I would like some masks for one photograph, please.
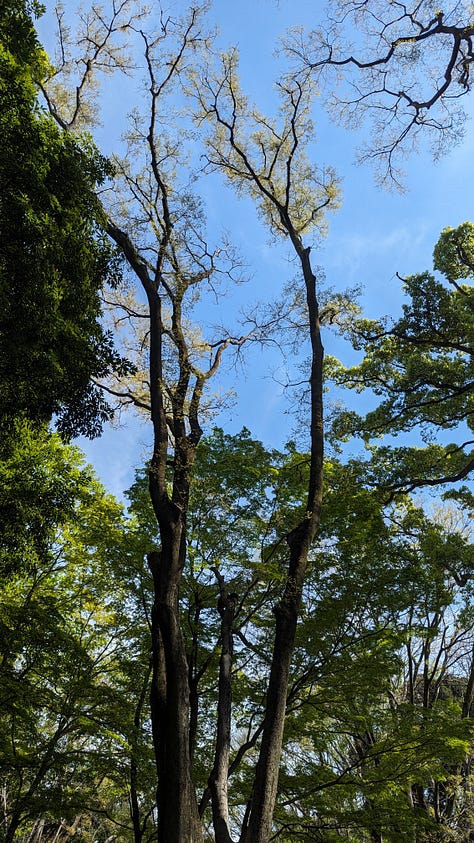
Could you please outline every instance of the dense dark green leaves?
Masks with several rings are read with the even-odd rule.
[[[370,390],[381,400],[377,407],[362,417],[350,411],[341,414],[334,425],[335,434],[344,438],[357,434],[367,442],[387,434],[396,435],[416,431],[426,443],[425,447],[380,448],[375,454],[374,477],[376,484],[412,489],[418,486],[454,483],[467,477],[474,466],[472,439],[474,412],[474,299],[472,286],[462,282],[474,274],[473,249],[474,225],[465,223],[454,230],[445,229],[435,249],[435,268],[443,272],[446,280],[439,280],[427,272],[405,279],[404,286],[408,301],[403,307],[403,314],[399,320],[378,322],[360,319],[347,326],[347,334],[356,349],[363,349],[364,356],[360,364],[346,369],[334,360],[329,363],[328,372],[340,384],[358,391]],[[445,444],[447,436],[457,437],[452,443]]]
[[[100,323],[101,307],[99,293],[105,282],[114,280],[117,264],[113,251],[100,232],[99,221],[100,211],[94,191],[107,177],[111,168],[89,142],[82,142],[61,132],[52,119],[39,109],[35,84],[45,73],[47,58],[37,42],[26,6],[15,3],[3,4],[0,22],[0,94],[2,101],[0,124],[2,143],[0,154],[0,359],[0,393],[2,421],[22,412],[35,421],[48,422],[56,414],[58,427],[68,436],[79,433],[96,435],[110,412],[94,381],[121,363],[113,349],[112,340]]]

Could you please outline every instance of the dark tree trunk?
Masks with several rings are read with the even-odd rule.
[[[151,711],[158,780],[157,797],[159,843],[201,843],[203,838],[192,777],[189,739],[190,717],[190,694],[186,650],[179,615],[179,590],[186,554],[186,513],[189,491],[189,474],[197,442],[189,442],[184,429],[183,408],[187,390],[186,371],[182,377],[184,384],[173,408],[174,424],[173,490],[171,500],[167,490],[168,428],[162,390],[162,340],[161,301],[154,286],[147,290],[150,315],[150,390],[154,436],[154,450],[149,473],[150,495],[160,532],[161,550],[148,556],[154,584],[154,601],[152,615],[153,674],[151,696]]]
[[[158,843],[203,843],[202,831],[191,772],[190,733],[190,703],[189,670],[179,612],[179,592],[186,554],[186,516],[189,494],[190,472],[201,433],[198,421],[198,411],[204,376],[197,377],[188,407],[188,394],[191,372],[186,342],[181,323],[181,300],[185,290],[170,296],[172,308],[172,332],[179,365],[178,383],[166,394],[171,406],[171,419],[165,408],[163,373],[163,339],[162,304],[160,294],[162,260],[168,246],[172,227],[169,211],[166,187],[156,166],[154,172],[162,195],[163,213],[163,234],[154,278],[150,277],[149,268],[127,234],[108,220],[107,232],[119,246],[142,284],[147,297],[149,317],[149,384],[154,443],[149,473],[149,492],[160,533],[161,551],[149,553],[148,560],[154,583],[154,599],[151,622],[153,672],[150,697],[153,737],[158,783],[157,789]],[[173,454],[172,491],[169,495],[167,471],[171,451]],[[169,448],[169,425],[173,431],[173,447]],[[189,425],[189,434],[186,429],[186,417]]]
[[[214,766],[209,779],[209,785],[212,801],[213,824],[215,836],[215,843],[232,843],[229,827],[228,798],[228,786],[229,759],[231,736],[232,677],[233,653],[233,631],[232,627],[235,611],[235,594],[228,595],[223,578],[215,566],[213,570],[218,581],[220,594],[218,608],[221,618],[221,650],[219,670],[217,728]]]
[[[134,731],[131,746],[130,771],[130,811],[133,828],[133,835],[134,843],[141,843],[144,829],[141,823],[141,814],[138,795],[138,783],[139,769],[137,755],[143,709],[146,699],[152,664],[147,671],[144,679],[141,692],[136,706],[134,716]]]
[[[18,829],[20,825],[22,820],[22,816],[21,812],[15,812],[12,816],[5,834],[3,839],[4,843],[13,843]]]
[[[152,614],[153,678],[150,699],[158,780],[157,797],[158,819],[158,840],[162,843],[201,843],[202,835],[194,787],[191,777],[191,767],[189,747],[189,695],[188,670],[184,642],[179,622],[178,587],[171,587],[165,571],[170,565],[162,549],[161,553],[149,554],[149,562],[154,578],[155,598]],[[170,554],[172,563],[174,554]]]
[[[268,843],[271,836],[273,817],[277,793],[278,779],[284,728],[289,678],[302,592],[310,548],[319,524],[322,498],[324,433],[323,428],[323,349],[320,333],[319,312],[316,294],[316,280],[311,268],[308,248],[303,248],[301,241],[287,220],[288,230],[294,247],[300,260],[305,282],[312,354],[310,382],[311,410],[311,453],[306,518],[288,535],[289,557],[287,581],[281,601],[274,607],[275,623],[275,634],[262,741],[255,776],[248,826],[244,829],[241,837],[242,843]]]

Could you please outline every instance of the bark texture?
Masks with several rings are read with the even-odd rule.
[[[215,843],[232,843],[229,826],[228,795],[228,781],[231,734],[232,680],[233,648],[233,634],[232,627],[235,611],[235,594],[228,595],[223,578],[216,567],[212,568],[218,581],[220,595],[217,607],[221,617],[221,652],[219,666],[218,708],[217,717],[217,731],[214,766],[209,779],[212,803],[213,824],[215,836]]]

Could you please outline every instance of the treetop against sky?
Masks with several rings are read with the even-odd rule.
[[[420,138],[417,150],[405,160],[404,193],[382,189],[376,184],[373,166],[357,162],[357,153],[369,136],[368,122],[352,129],[335,124],[326,111],[322,97],[316,97],[314,108],[315,139],[307,151],[319,166],[334,166],[342,188],[342,207],[329,217],[329,236],[319,244],[313,259],[322,269],[328,286],[337,290],[358,286],[362,289],[361,304],[369,318],[398,314],[402,300],[400,277],[432,269],[432,251],[441,230],[447,225],[454,227],[472,217],[473,170],[471,165],[474,142],[469,120],[474,108],[468,96],[462,102],[469,115],[464,138],[434,161],[427,139]],[[274,113],[278,105],[275,81],[289,63],[281,50],[281,37],[299,38],[299,27],[307,32],[324,25],[326,11],[308,1],[244,0],[237,5],[218,0],[209,6],[209,25],[219,27],[218,48],[238,47],[242,90],[263,112]],[[286,245],[272,243],[249,200],[238,199],[218,174],[207,175],[198,181],[210,229],[224,226],[241,252],[252,282],[229,294],[228,310],[237,310],[243,301],[256,302],[277,297],[282,286],[291,281],[295,272]],[[253,347],[234,371],[227,366],[222,387],[236,390],[236,403],[226,411],[226,419],[236,431],[245,423],[255,435],[280,445],[293,433],[294,421],[283,413],[286,403],[283,385],[288,375],[279,355]],[[126,127],[126,115],[141,104],[139,67],[132,76],[115,75],[102,78],[98,127],[93,130],[99,146],[107,155],[120,148],[120,138]],[[120,493],[130,480],[127,466],[138,463],[148,444],[146,428],[135,423],[104,434],[100,442],[87,444],[89,454],[111,489]],[[56,24],[53,2],[46,2],[46,14],[37,21],[40,40],[54,57]],[[351,352],[332,332],[325,330],[323,339],[327,352],[343,357]],[[128,457],[111,467],[108,441],[115,444],[121,439],[121,454]],[[163,4],[164,12],[172,15],[189,7],[186,3]],[[327,9],[334,19],[342,15],[344,4],[329,3]],[[362,29],[353,31],[353,49],[363,45]],[[73,11],[68,3],[66,16],[73,32]],[[350,397],[362,404],[355,410],[363,412],[366,398]],[[132,61],[144,63],[137,50]]]

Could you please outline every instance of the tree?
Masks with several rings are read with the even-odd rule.
[[[430,519],[408,499],[387,505],[378,491],[365,487],[363,465],[328,465],[328,488],[322,530],[325,552],[318,551],[315,580],[301,628],[301,678],[289,711],[290,747],[282,767],[283,810],[278,810],[277,819],[290,840],[307,832],[311,839],[369,841],[426,840],[465,839],[469,801],[472,721],[465,717],[465,698],[471,673],[472,617],[469,608],[471,584],[462,575],[473,557],[469,531],[461,534],[459,521]],[[436,807],[436,795],[443,789],[459,802],[451,815]]]
[[[55,415],[57,427],[67,435],[96,435],[111,412],[93,381],[122,364],[102,326],[100,292],[106,281],[113,282],[119,268],[114,253],[99,226],[100,209],[95,192],[110,172],[110,166],[89,141],[74,138],[61,132],[44,110],[39,109],[36,84],[49,71],[47,58],[37,40],[29,12],[39,10],[38,4],[7,2],[2,5],[0,24],[2,43],[0,55],[0,87],[3,103],[0,126],[3,140],[0,161],[2,192],[0,207],[0,354],[1,424],[6,433],[10,419],[23,414],[35,423],[48,423]]]
[[[53,420],[64,435],[96,435],[111,411],[93,380],[114,368],[127,369],[113,348],[112,339],[102,326],[100,292],[106,280],[113,282],[118,270],[117,261],[99,226],[100,208],[94,192],[111,168],[90,142],[62,134],[44,109],[40,109],[36,84],[48,71],[48,60],[36,37],[31,15],[40,12],[40,4],[5,2],[0,13],[0,89],[2,94],[0,173],[2,192],[0,200],[0,410],[2,492],[0,506],[2,514],[2,548],[0,564],[4,576],[22,567],[31,569],[42,557],[45,565],[52,533],[72,512],[79,479],[60,458],[56,440],[49,439],[46,428]],[[42,449],[57,469],[43,472]]]
[[[243,794],[238,781],[242,763],[261,733],[262,710],[261,706],[262,688],[257,676],[269,668],[264,646],[256,642],[272,627],[271,603],[276,583],[280,578],[278,564],[263,564],[261,545],[272,541],[273,529],[269,521],[274,506],[270,489],[278,482],[280,455],[268,451],[244,430],[233,438],[217,428],[210,436],[202,439],[197,450],[188,512],[187,555],[189,562],[184,571],[181,587],[180,614],[187,658],[190,693],[190,749],[194,781],[200,793],[199,813],[206,827],[209,817],[208,804],[223,796],[215,792],[223,786],[223,766],[225,766],[225,794],[227,775],[232,776],[232,799],[229,808],[233,825],[241,822],[243,807],[248,796]],[[160,540],[146,488],[146,479],[142,473],[130,493],[133,513],[138,520],[138,531],[149,536],[150,546],[159,545]],[[249,739],[243,740],[235,736],[226,743],[221,738],[230,727],[230,697],[232,697],[232,719],[250,732]],[[225,647],[231,629],[234,641],[229,644],[234,653],[226,672],[223,667],[230,656]],[[245,722],[250,708],[253,712],[250,726]],[[255,643],[252,648],[247,636]]]
[[[116,209],[112,203],[105,213],[104,229],[123,254],[131,277],[140,285],[146,300],[145,317],[148,327],[149,370],[146,383],[155,445],[149,471],[150,494],[161,535],[161,549],[148,555],[156,592],[152,620],[153,663],[152,706],[153,733],[158,777],[158,838],[171,841],[197,841],[202,839],[196,796],[191,777],[189,737],[189,685],[185,646],[179,612],[179,595],[186,554],[186,526],[191,472],[202,431],[199,419],[201,399],[206,382],[216,373],[224,350],[231,345],[240,346],[246,338],[226,335],[209,340],[199,337],[194,341],[188,327],[192,309],[204,287],[212,291],[220,276],[232,276],[235,263],[227,246],[210,247],[200,206],[189,187],[174,176],[180,169],[178,132],[170,119],[166,130],[160,119],[165,102],[172,104],[168,92],[180,79],[188,63],[207,42],[202,23],[203,8],[194,8],[180,21],[162,18],[157,35],[139,31],[149,83],[149,117],[136,117],[129,139],[131,158],[117,162],[117,176],[126,196]],[[79,105],[92,69],[109,49],[113,33],[119,31],[128,5],[123,3],[119,10],[114,9],[109,22],[94,8],[85,26],[86,69],[77,90]],[[45,90],[52,115],[60,115],[60,107],[46,86]],[[66,128],[71,122],[64,118],[59,122]]]
[[[249,814],[244,824],[242,840],[262,843],[270,838],[276,798],[290,668],[310,548],[319,526],[322,500],[324,432],[323,425],[323,352],[316,279],[310,260],[311,247],[304,244],[304,236],[314,229],[321,235],[324,229],[325,212],[338,206],[338,186],[332,169],[319,170],[307,160],[304,147],[313,130],[310,117],[311,87],[293,79],[283,79],[278,83],[281,100],[280,121],[272,120],[248,105],[239,88],[237,76],[237,55],[233,52],[222,57],[220,70],[213,76],[205,71],[194,90],[203,117],[212,127],[207,139],[209,165],[221,170],[238,191],[249,193],[273,235],[287,237],[297,258],[303,281],[311,356],[309,380],[310,406],[310,461],[305,514],[296,519],[286,536],[288,548],[288,565],[286,582],[278,602],[274,605],[275,629],[272,660],[268,683],[265,719]]]
[[[403,306],[403,316],[397,320],[370,321],[362,318],[346,323],[345,332],[357,350],[363,349],[364,357],[360,364],[346,369],[333,360],[332,373],[338,384],[357,390],[371,389],[383,401],[363,418],[352,412],[341,414],[335,427],[343,437],[359,435],[369,442],[380,436],[418,430],[427,444],[424,448],[381,446],[375,450],[372,463],[375,483],[394,489],[413,489],[423,486],[452,485],[467,478],[474,467],[472,447],[473,411],[472,400],[473,376],[472,340],[474,325],[473,292],[466,282],[474,272],[473,249],[474,225],[465,223],[455,229],[444,229],[434,251],[434,268],[444,275],[442,281],[427,272],[404,279],[404,287],[409,302]],[[445,445],[437,444],[436,439],[440,432],[454,430],[459,441]]]
[[[472,613],[469,609],[472,550],[466,528],[448,511],[430,520],[408,497],[388,504],[384,493],[368,486],[364,463],[342,464],[333,459],[325,464],[325,499],[318,543],[313,546],[290,674],[277,801],[272,831],[280,840],[309,839],[393,840],[436,839],[450,826],[461,837],[468,826],[472,722],[467,716],[471,669]],[[181,615],[190,675],[193,779],[201,794],[200,811],[207,839],[212,839],[208,806],[215,783],[214,755],[220,740],[214,713],[225,716],[219,676],[225,640],[226,610],[232,609],[233,653],[228,688],[231,692],[233,729],[228,764],[229,788],[229,828],[239,828],[249,805],[265,711],[264,679],[272,662],[267,643],[274,624],[272,609],[286,579],[285,536],[295,518],[304,513],[309,460],[291,445],[285,453],[268,452],[245,431],[232,438],[217,429],[199,442],[188,514],[188,554],[191,564],[182,577]],[[142,472],[130,494],[138,532],[152,542],[160,543],[146,488],[146,478]]]
[[[147,758],[144,734],[149,733],[149,720],[144,713],[144,699],[150,683],[148,629],[142,603],[143,556],[135,541],[132,524],[126,525],[122,509],[91,475],[77,451],[61,443],[57,435],[49,436],[41,452],[35,454],[36,478],[59,485],[63,477],[74,477],[75,489],[69,479],[67,490],[71,498],[67,513],[54,506],[50,520],[47,546],[34,556],[29,548],[17,547],[17,553],[28,552],[27,564],[20,565],[0,586],[1,643],[0,662],[2,811],[0,821],[4,841],[34,837],[39,841],[73,837],[78,826],[102,829],[99,833],[122,835],[139,843],[148,833],[153,802],[153,784],[147,776],[151,755]],[[135,769],[139,757],[144,758],[139,775]]]
[[[149,167],[146,174],[133,174],[128,163],[119,165],[119,172],[133,196],[121,218],[110,207],[105,230],[123,253],[131,271],[139,281],[146,295],[150,361],[149,383],[151,415],[154,433],[154,453],[150,466],[150,492],[161,535],[161,550],[149,555],[155,590],[153,625],[154,664],[152,706],[158,777],[159,839],[192,841],[202,839],[191,775],[189,751],[189,687],[186,655],[179,611],[179,588],[186,559],[186,524],[191,472],[201,434],[199,407],[204,386],[217,369],[223,352],[229,346],[239,346],[254,335],[226,336],[193,348],[185,323],[185,296],[217,273],[217,252],[208,247],[195,201],[187,190],[185,206],[170,175],[177,165],[175,142],[158,119],[171,82],[179,82],[190,56],[206,43],[201,26],[202,9],[192,9],[180,26],[162,18],[162,31],[155,37],[141,31],[150,88],[150,116],[146,123],[137,117],[129,144],[147,156]],[[284,119],[281,135],[262,137],[262,145],[278,164],[278,187],[265,175],[266,185],[251,178],[249,182],[274,230],[289,236],[304,270],[311,329],[313,360],[311,380],[312,408],[312,456],[306,516],[289,530],[290,560],[287,584],[282,600],[275,608],[278,632],[268,698],[268,708],[247,839],[267,839],[270,830],[277,783],[289,669],[308,551],[319,521],[322,487],[322,357],[314,276],[301,237],[309,229],[323,226],[325,208],[336,204],[337,188],[331,171],[315,174],[299,149],[310,135],[309,102],[302,87],[282,86]],[[112,32],[119,27],[115,10],[109,24],[93,10],[84,39],[88,56],[86,70],[76,89],[80,98],[91,64],[97,62],[96,44],[109,43]],[[213,798],[215,832],[229,839],[225,805],[220,802],[219,792],[224,792],[224,771]],[[59,115],[60,107],[45,87],[51,114]],[[210,353],[211,361],[204,369],[199,360]],[[170,457],[174,466],[171,479],[167,471]],[[235,85],[232,69],[225,82]],[[66,128],[69,120],[62,118],[59,123]],[[259,124],[265,134],[264,119]],[[98,37],[102,26],[104,38]]]
[[[460,100],[472,90],[473,43],[474,29],[471,5],[467,2],[453,2],[442,8],[429,1],[401,4],[395,0],[360,2],[352,0],[340,0],[331,4],[326,31],[316,29],[307,35],[298,30],[287,42],[288,49],[305,74],[309,68],[328,91],[328,107],[343,124],[352,128],[360,125],[367,114],[372,118],[371,141],[363,148],[361,158],[380,164],[381,181],[399,184],[402,174],[400,159],[416,146],[421,135],[431,136],[434,155],[439,155],[462,137],[465,119]]]

